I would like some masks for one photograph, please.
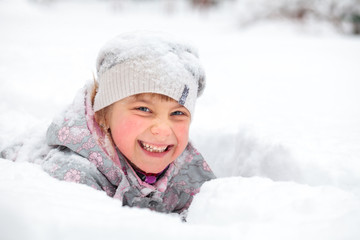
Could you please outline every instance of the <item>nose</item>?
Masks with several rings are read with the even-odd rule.
[[[151,127],[150,132],[151,130],[151,133],[159,138],[159,140],[165,140],[166,137],[170,136],[172,131],[171,128],[170,124],[166,121],[159,120],[155,122],[154,123]]]

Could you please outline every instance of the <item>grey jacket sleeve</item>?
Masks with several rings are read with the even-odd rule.
[[[22,143],[18,143],[11,146],[9,146],[3,149],[1,149],[0,153],[0,157],[6,159],[13,161],[16,161],[18,154],[20,150],[23,145]]]
[[[83,157],[75,153],[68,148],[59,146],[59,147],[52,149],[48,154],[41,165],[44,170],[50,175],[55,178],[66,181],[84,184],[92,187],[98,190],[104,190],[108,193],[112,185],[104,186],[103,182],[108,182],[105,176],[100,173],[94,164],[89,161]]]

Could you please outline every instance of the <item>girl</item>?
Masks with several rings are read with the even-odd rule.
[[[46,135],[46,142],[51,147],[41,163],[44,170],[54,177],[63,180],[85,184],[99,190],[103,190],[110,196],[121,200],[123,205],[147,208],[161,212],[173,212],[180,213],[188,208],[194,196],[204,182],[216,178],[201,155],[188,141],[190,121],[193,116],[196,98],[202,94],[205,84],[204,73],[194,49],[190,46],[162,34],[141,32],[121,35],[109,42],[100,50],[97,61],[97,79],[96,83],[86,85],[80,92],[71,106],[51,123]]]

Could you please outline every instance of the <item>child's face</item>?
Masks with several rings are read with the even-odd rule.
[[[144,172],[151,173],[158,173],[163,170],[183,152],[188,142],[189,127],[191,118],[190,113],[186,108],[174,100],[170,99],[164,99],[160,94],[150,94],[146,93],[128,97],[113,104],[112,109],[109,114],[108,121],[114,143],[125,157]]]

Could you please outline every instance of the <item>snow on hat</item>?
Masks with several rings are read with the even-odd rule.
[[[177,101],[188,109],[192,115],[193,114],[196,98],[202,94],[205,86],[205,77],[203,68],[200,64],[196,50],[191,46],[167,35],[163,33],[143,32],[134,32],[120,35],[107,43],[100,51],[97,60],[97,69],[99,88],[95,97],[94,108],[94,112],[102,109],[122,99],[132,95],[143,93],[154,93],[166,95]]]

